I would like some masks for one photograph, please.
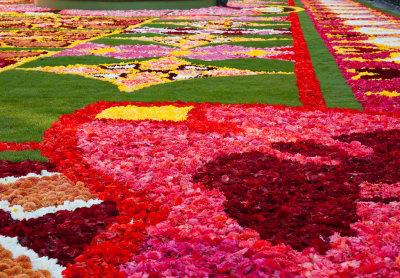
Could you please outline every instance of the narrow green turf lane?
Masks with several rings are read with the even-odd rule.
[[[310,54],[315,73],[320,83],[321,91],[326,102],[326,106],[332,108],[339,107],[363,110],[362,107],[355,97],[351,89],[347,84],[338,67],[333,57],[329,52],[307,14],[305,10],[298,13],[298,14],[303,32]],[[304,8],[299,0],[295,0],[296,6]]]
[[[0,160],[6,160],[14,162],[18,162],[24,160],[29,159],[33,161],[39,161],[44,162],[48,161],[47,158],[43,157],[40,152],[41,151],[36,150],[34,151],[14,151],[0,152]]]

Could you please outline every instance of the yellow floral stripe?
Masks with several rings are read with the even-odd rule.
[[[374,95],[378,95],[385,96],[390,98],[392,97],[396,97],[400,96],[400,93],[395,91],[389,91],[383,90],[385,91],[378,92],[372,93],[374,92],[367,92],[364,94],[369,96]]]
[[[97,119],[131,120],[135,121],[144,120],[167,121],[183,121],[187,119],[188,112],[193,108],[193,106],[185,107],[176,107],[171,105],[167,106],[142,107],[130,105],[126,106],[118,106],[109,108],[103,111],[96,116]]]

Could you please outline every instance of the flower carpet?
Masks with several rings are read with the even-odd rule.
[[[130,10],[124,11],[58,10],[36,7],[26,0],[0,0],[0,97],[6,108],[0,120],[4,128],[0,132],[0,277],[378,277],[400,277],[400,104],[398,55],[400,34],[398,19],[349,0],[230,1],[228,7],[212,7],[188,10]],[[330,106],[325,80],[316,70],[315,53],[304,30],[313,24],[326,46],[326,56],[332,53],[337,71],[325,67],[333,81],[345,83],[351,97],[338,90],[335,95],[344,105]]]
[[[265,74],[265,72],[256,72],[224,68],[209,67],[200,65],[195,65],[183,60],[173,57],[149,60],[142,62],[137,62],[113,64],[102,64],[97,66],[85,65],[77,65],[65,67],[24,68],[23,70],[43,71],[52,72],[60,74],[76,74],[91,78],[99,79],[104,81],[108,81],[118,86],[120,91],[131,92],[151,85],[181,80],[196,78],[219,76],[251,75],[258,74]]]
[[[385,14],[379,11],[367,8],[356,2],[350,1],[313,1],[303,0],[307,10],[313,20],[318,31],[322,36],[348,83],[352,88],[356,97],[363,105],[365,109],[373,111],[394,111],[399,112],[399,106],[400,70],[399,66],[400,60],[399,18]]]

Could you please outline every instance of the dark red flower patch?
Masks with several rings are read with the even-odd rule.
[[[0,227],[3,226],[0,230],[1,235],[13,237],[17,237],[21,245],[26,247],[32,249],[40,255],[58,259],[58,262],[63,265],[67,265],[67,263],[72,263],[74,258],[80,255],[83,251],[91,242],[92,238],[105,231],[106,227],[113,222],[117,214],[114,202],[106,202],[87,208],[79,208],[74,211],[60,211],[55,213],[47,214],[39,218],[12,222],[8,214],[0,213]]]
[[[358,186],[346,182],[350,174],[337,176],[334,172],[335,166],[309,164],[303,165],[292,161],[280,160],[275,157],[267,156],[260,152],[251,152],[249,153],[233,154],[220,157],[206,164],[194,178],[195,181],[223,191],[227,199],[226,212],[242,226],[251,228],[259,232],[262,238],[270,241],[274,244],[285,243],[300,251],[310,246],[323,253],[330,248],[328,237],[336,231],[344,235],[355,235],[348,225],[357,221],[356,208],[356,200],[358,196]]]
[[[24,176],[30,173],[40,174],[42,170],[46,170],[50,172],[56,172],[56,165],[50,162],[46,162],[32,161],[28,159],[28,160],[21,162],[13,162],[2,160],[0,160],[0,178],[11,176],[17,177]]]
[[[226,212],[244,226],[258,231],[263,239],[269,240],[274,244],[282,243],[289,244],[298,251],[310,246],[323,253],[330,248],[328,237],[335,232],[349,236],[354,234],[349,225],[357,221],[356,204],[359,198],[359,190],[358,185],[363,182],[392,184],[400,180],[400,130],[393,130],[360,134],[345,135],[335,138],[341,141],[346,142],[358,141],[374,149],[374,154],[368,157],[362,158],[351,157],[345,151],[332,147],[320,145],[310,141],[294,143],[286,142],[275,143],[271,146],[284,152],[297,153],[312,157],[317,156],[330,157],[338,160],[342,163],[337,166],[329,165],[301,164],[293,161],[281,160],[271,156],[267,156],[260,152],[241,153],[222,156],[206,164],[194,178],[195,181],[223,191],[227,199]],[[388,203],[399,199],[395,198],[383,199],[377,197],[367,201]]]
[[[287,152],[293,154],[300,153],[306,156],[312,157],[317,156],[325,156],[329,154],[329,158],[338,158],[341,156],[347,155],[346,152],[334,147],[329,146],[316,143],[310,140],[311,141],[302,141],[294,143],[290,142],[278,142],[271,144],[271,147],[278,149],[283,152]]]
[[[6,212],[0,209],[0,229],[1,229],[10,225],[14,223],[16,221],[12,219],[10,212]]]
[[[378,131],[367,133],[354,133],[350,135],[343,135],[336,138],[341,141],[349,143],[353,141],[357,141],[373,149],[375,153],[371,156],[366,158],[350,158],[342,162],[351,171],[358,174],[353,178],[361,181],[367,181],[371,183],[383,183],[392,184],[398,182],[400,179],[400,130],[390,130],[388,131]]]
[[[17,61],[9,60],[5,60],[0,58],[0,68],[5,67],[9,65],[17,63],[15,62]]]
[[[388,68],[362,68],[358,69],[355,69],[355,71],[362,74],[367,74],[360,77],[362,79],[369,80],[373,80],[377,79],[388,80],[395,78],[400,78],[400,69]]]

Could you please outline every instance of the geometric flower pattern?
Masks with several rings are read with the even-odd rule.
[[[257,27],[276,26],[281,24],[271,23],[260,23],[244,22],[229,20],[216,20],[214,21],[202,21],[190,22],[186,21],[180,22],[158,21],[152,22],[152,24],[169,24],[181,26],[186,26],[202,28],[209,29],[224,29],[228,28],[249,27]]]
[[[50,72],[61,74],[73,74],[104,81],[110,82],[118,87],[120,91],[131,92],[149,86],[176,81],[198,78],[222,76],[230,76],[249,75],[264,74],[267,72],[256,72],[247,70],[243,70],[200,65],[196,65],[184,60],[173,57],[169,57],[138,62],[139,61],[125,63],[93,65],[74,65],[50,67],[51,66],[32,68],[21,68],[21,70],[28,70]]]
[[[244,58],[251,58],[274,59],[292,61],[294,60],[294,50],[293,46],[287,46],[264,48],[245,47],[234,45],[222,45],[201,47],[185,50],[165,46],[153,45],[127,45],[113,46],[88,42],[62,51],[56,54],[52,55],[52,57],[66,56],[72,56],[93,55],[107,57],[111,57],[119,59],[129,59],[153,57],[168,57],[172,56],[211,61],[214,60],[220,60]]]
[[[79,255],[90,242],[92,238],[103,231],[108,222],[113,220],[117,214],[114,203],[100,201],[97,195],[92,193],[82,182],[73,182],[62,174],[46,171],[54,169],[55,165],[51,163],[38,164],[28,160],[21,163],[15,163],[11,165],[3,164],[5,172],[13,175],[0,179],[0,273],[7,273],[11,277],[21,277],[17,275],[22,274],[28,275],[23,277],[49,277],[62,278],[62,272],[67,264],[72,262],[75,257]],[[15,177],[19,174],[13,170],[19,168],[31,172],[25,176]],[[68,232],[79,229],[80,232],[73,235]],[[18,259],[14,262],[6,259],[11,256]],[[40,174],[36,174],[38,168],[43,169]],[[35,270],[40,270],[40,274],[35,274]]]
[[[210,195],[204,194],[203,189],[190,186],[193,181],[190,177],[182,183],[182,189],[175,185],[175,173],[180,172],[180,168],[168,167],[177,163],[186,164],[185,169],[195,166],[199,170],[204,170],[208,173],[213,171],[212,165],[217,165],[219,170],[221,165],[215,162],[222,161],[228,171],[236,166],[230,162],[240,161],[244,158],[258,164],[257,158],[250,156],[239,154],[238,159],[235,158],[227,163],[219,156],[209,155],[202,146],[203,142],[212,147],[212,151],[219,152],[227,148],[234,152],[242,152],[262,145],[263,140],[267,140],[282,125],[288,131],[284,134],[291,135],[297,128],[296,124],[280,120],[274,122],[274,126],[270,124],[276,113],[267,113],[262,122],[252,123],[264,111],[259,111],[249,116],[253,112],[247,106],[244,110],[221,107],[228,113],[222,117],[217,116],[213,122],[208,121],[209,117],[216,111],[204,107],[210,114],[206,113],[200,118],[193,118],[192,108],[198,105],[172,108],[168,107],[144,108],[139,104],[135,106],[123,106],[114,109],[96,111],[91,119],[97,123],[112,124],[121,124],[125,130],[126,126],[133,126],[137,123],[123,123],[128,120],[143,121],[138,125],[156,122],[161,125],[170,126],[167,132],[163,130],[161,136],[181,129],[189,132],[186,139],[184,134],[156,142],[156,144],[148,145],[158,134],[141,134],[137,132],[133,134],[131,139],[138,135],[143,135],[138,145],[133,148],[138,149],[143,147],[142,143],[146,144],[145,149],[146,159],[155,159],[146,152],[154,147],[162,150],[166,145],[175,146],[177,150],[183,147],[180,143],[188,139],[193,141],[192,147],[194,151],[186,156],[179,157],[179,161],[175,161],[172,155],[159,157],[169,164],[163,165],[161,169],[176,171],[164,179],[161,175],[152,177],[150,172],[146,171],[145,175],[137,179],[132,179],[132,183],[138,180],[144,184],[162,177],[163,179],[152,192],[135,192],[126,188],[124,184],[114,183],[117,179],[112,175],[108,176],[110,183],[104,184],[94,181],[103,175],[104,170],[90,176],[95,183],[87,182],[90,187],[90,192],[78,180],[70,181],[60,174],[50,178],[25,177],[18,181],[11,184],[7,184],[5,188],[0,185],[0,232],[0,241],[11,243],[4,247],[12,251],[13,257],[17,257],[15,250],[24,248],[35,255],[57,262],[58,270],[67,268],[63,274],[51,272],[52,277],[59,277],[63,275],[73,277],[73,266],[84,267],[85,271],[78,271],[76,277],[108,277],[117,277],[125,274],[129,276],[136,266],[133,257],[135,253],[149,262],[149,270],[154,266],[153,260],[161,254],[162,258],[156,259],[161,262],[168,258],[176,259],[177,265],[187,257],[191,259],[201,257],[198,261],[202,262],[202,256],[206,259],[204,267],[224,275],[229,271],[237,271],[237,275],[242,276],[248,274],[258,276],[257,267],[253,262],[259,262],[266,267],[271,263],[275,265],[275,261],[264,257],[262,253],[249,246],[241,245],[251,241],[262,248],[267,247],[255,233],[241,229],[241,222],[229,219],[223,210],[223,200],[232,201],[228,198],[224,199],[222,192],[223,188],[215,188]],[[74,65],[54,67],[42,67],[26,69],[62,74],[72,74],[109,82],[116,85],[122,91],[134,91],[148,86],[187,79],[218,76],[238,76],[260,74],[266,74],[270,72],[255,72],[247,70],[224,68],[194,64],[175,57],[210,60],[226,59],[247,58],[279,59],[292,61],[296,60],[296,64],[301,64],[302,59],[297,58],[303,50],[298,51],[297,47],[289,46],[262,48],[246,47],[234,45],[222,45],[207,47],[198,47],[194,49],[192,47],[209,43],[216,43],[220,44],[238,41],[263,40],[278,40],[277,36],[263,39],[234,38],[218,37],[213,35],[251,35],[257,34],[272,35],[291,35],[291,29],[273,29],[274,26],[269,29],[245,29],[252,26],[259,27],[268,25],[258,23],[238,22],[238,18],[232,18],[232,25],[224,27],[222,22],[216,22],[214,29],[212,25],[202,22],[196,27],[221,30],[200,30],[204,36],[182,36],[185,41],[167,41],[166,45],[174,45],[180,48],[176,48],[150,45],[146,46],[109,46],[92,44],[88,43],[89,47],[85,48],[85,41],[99,38],[105,35],[115,34],[130,26],[131,30],[135,30],[131,23],[133,19],[128,16],[129,12],[121,11],[109,11],[105,12],[97,11],[96,17],[87,17],[82,15],[74,17],[48,13],[16,14],[0,18],[0,27],[14,30],[3,30],[4,36],[0,39],[2,47],[58,47],[67,48],[57,55],[62,57],[62,53],[83,53],[100,56],[115,57],[123,59],[155,57],[166,57],[151,60],[109,64],[91,65],[89,61],[82,65]],[[252,10],[223,8],[217,7],[187,11],[162,11],[158,14],[154,11],[144,11],[150,17],[155,17],[165,13],[167,17],[177,15],[208,15],[209,17],[217,15],[253,15],[262,12],[270,13],[268,9],[262,9],[267,2],[248,0],[241,6],[245,8],[258,7],[260,12]],[[201,237],[197,238],[206,246],[212,241],[221,239],[230,232],[229,241],[223,241],[221,246],[213,247],[213,252],[208,254],[208,247],[199,249],[199,245],[193,243],[191,234],[193,230],[184,228],[188,208],[196,220],[198,208],[206,213],[202,216],[209,222],[204,222],[208,227],[204,226],[209,231],[218,231],[214,234],[200,231]],[[174,242],[170,236],[164,236],[160,234],[157,223],[164,220],[177,225],[176,231],[183,231],[175,235],[188,237],[188,242],[177,237],[176,253],[167,253],[163,251],[151,253],[151,249],[157,250],[157,246]],[[158,204],[153,204],[153,197],[160,193],[161,199],[164,192],[164,181],[177,188],[177,193],[173,200],[175,207],[181,205],[183,218],[179,217],[175,219],[175,212],[169,213],[169,199],[159,205],[167,207],[158,209]],[[75,156],[75,153],[63,152],[68,158],[63,160],[65,165],[53,157],[50,161],[56,161],[58,169],[72,179],[76,178],[77,171],[73,167],[80,165],[79,159],[94,158],[90,156]],[[177,28],[178,35],[190,35],[200,33],[199,29],[189,28]],[[10,6],[9,11],[16,10],[29,12],[39,10],[34,7],[29,7],[25,4],[26,8],[16,9]],[[148,235],[153,233],[152,237],[166,239],[162,242],[146,242]],[[108,270],[86,275],[85,272],[90,273],[92,267],[100,269],[112,265]],[[298,125],[302,128],[307,121],[300,122],[307,115],[299,114],[294,119],[300,118]],[[65,135],[63,139],[72,139],[74,143],[85,138],[74,136],[70,137]],[[264,221],[255,214],[247,217],[249,221]],[[140,152],[139,155],[129,157],[128,161],[135,164],[140,158]],[[74,129],[72,121],[76,119],[70,118],[67,129],[63,127],[63,131]],[[18,63],[19,55],[3,60]],[[41,150],[48,152],[44,146],[50,142],[37,143],[37,148],[44,148]],[[93,165],[91,160],[87,160],[87,170],[78,171],[84,173]],[[29,265],[27,258],[20,258],[16,261]],[[225,265],[217,264],[215,253],[222,260]],[[221,118],[235,119],[237,123],[228,123]],[[278,254],[280,260],[279,247],[272,249],[273,255]],[[263,21],[265,17],[254,17],[251,21]],[[27,145],[6,146],[7,148],[21,148]],[[88,149],[81,147],[81,154],[87,154]],[[192,209],[186,206],[192,202],[197,204]],[[144,159],[140,164],[140,167],[148,167]],[[292,41],[292,37],[286,36],[280,39]],[[103,130],[94,129],[89,136]],[[140,247],[141,242],[146,243],[147,249]],[[280,17],[280,21],[288,21],[288,17]],[[123,151],[118,154],[123,158],[127,153]],[[191,275],[204,274],[195,270]],[[173,270],[170,276],[185,276],[183,275],[173,275],[177,270]],[[209,214],[214,208],[218,215]],[[47,140],[52,140],[57,136],[48,136]],[[211,142],[205,142],[203,138],[211,138]],[[210,162],[210,164],[198,163],[202,160]],[[304,272],[296,260],[295,265]],[[317,115],[315,119],[322,118],[322,113]],[[201,109],[196,109],[195,113],[201,114]],[[94,140],[105,139],[102,135],[101,138],[90,138]],[[114,15],[126,15],[124,19]],[[32,269],[48,269],[36,266]],[[211,176],[204,175],[200,177],[206,179]],[[333,209],[331,213],[340,218]],[[123,136],[108,141],[120,140]],[[79,164],[70,163],[69,159],[73,160]],[[276,162],[270,169],[278,167]],[[193,253],[193,256],[185,256],[185,252],[189,254]],[[266,203],[271,200],[275,198],[266,198]],[[86,13],[83,11],[76,11],[77,14]],[[207,203],[211,198],[217,201]],[[100,256],[107,253],[107,259]],[[129,164],[121,165],[120,169],[122,169]],[[243,29],[235,29],[231,27],[243,27]],[[69,166],[70,169],[65,169],[62,165]],[[191,267],[191,262],[183,264]],[[225,181],[226,177],[222,175],[221,180]],[[270,17],[267,21],[272,21],[274,17]],[[136,19],[141,22],[146,18]],[[96,115],[100,120],[93,120]],[[83,113],[81,119],[86,121]],[[135,141],[128,138],[129,143]],[[96,159],[101,163],[104,159]],[[251,181],[253,177],[245,177]],[[120,237],[122,231],[125,238]],[[237,240],[237,236],[241,237],[241,241]],[[138,246],[142,250],[134,250]],[[275,4],[285,4],[276,1]],[[241,126],[235,130],[235,125]],[[24,30],[16,30],[15,29],[27,28]],[[294,56],[294,49],[298,55]],[[90,129],[81,129],[82,132]],[[12,0],[0,0],[1,1],[14,1]],[[236,169],[243,170],[240,166]],[[26,52],[26,56],[32,55]],[[293,72],[283,74],[295,74]],[[101,111],[105,114],[97,114]],[[201,119],[207,122],[197,121]],[[291,172],[294,168],[288,168]],[[165,198],[171,197],[165,194]],[[26,275],[32,275],[31,271]],[[47,271],[43,275],[48,276]],[[117,171],[113,168],[108,170]],[[116,32],[111,31],[118,28]],[[317,239],[321,237],[318,233]],[[187,267],[188,271],[193,270]],[[94,105],[94,110],[98,107]],[[158,130],[156,125],[154,130]],[[299,235],[303,232],[299,230]],[[241,252],[246,249],[246,253]],[[99,255],[102,260],[98,260]],[[205,252],[196,252],[200,250]],[[90,259],[85,256],[89,255]],[[261,160],[265,158],[261,156]],[[248,168],[245,164],[244,168]],[[33,260],[30,256],[33,265]]]
[[[113,33],[113,30],[41,30],[30,30],[26,29],[24,30],[0,30],[0,47],[47,47],[52,48],[65,47],[80,43],[86,40],[91,39],[97,38],[105,35]]]
[[[222,43],[235,42],[260,41],[264,41],[264,39],[258,38],[233,37],[218,36],[207,34],[196,34],[194,35],[181,36],[151,37],[144,37],[146,36],[138,37],[113,37],[113,39],[135,40],[155,42],[173,46],[178,47],[182,49],[187,49],[199,46],[210,44]]]
[[[56,10],[44,7],[37,7],[33,4],[15,5],[11,3],[4,3],[0,2],[0,12],[8,12],[6,13],[13,12],[23,13],[26,12],[45,12],[56,11]]]
[[[399,207],[398,198],[400,173],[394,170],[399,162],[400,120],[396,117],[338,109],[325,109],[277,107],[259,104],[249,105],[232,105],[176,103],[112,103],[101,102],[61,118],[46,134],[43,151],[53,160],[58,158],[60,166],[86,180],[100,179],[99,190],[107,190],[106,197],[118,200],[117,205],[120,215],[130,215],[128,219],[117,219],[111,230],[91,243],[73,265],[67,268],[68,277],[75,277],[84,272],[88,278],[101,269],[120,269],[129,277],[143,277],[160,269],[174,277],[183,277],[195,272],[199,276],[238,273],[242,276],[267,277],[272,273],[288,273],[288,277],[296,277],[308,272],[324,278],[331,273],[354,277],[383,272],[388,277],[398,275]],[[122,105],[129,110],[142,106],[150,108],[161,105],[175,105],[179,108],[194,106],[190,111],[186,120],[179,122],[120,118],[95,120],[96,115],[112,107],[118,107],[118,116]],[[135,210],[129,206],[137,197],[134,192],[149,197],[138,218]],[[126,203],[121,195],[131,197],[132,202]],[[101,183],[110,184],[109,178],[116,184],[109,188]],[[115,243],[127,252],[121,254]],[[165,213],[160,213],[159,207],[165,209]],[[125,248],[119,244],[132,244]],[[136,239],[137,234],[146,236]],[[103,246],[108,252],[101,252]]]
[[[52,54],[52,53],[47,51],[33,50],[29,50],[25,51],[0,51],[0,72],[6,70],[6,69],[10,69],[23,64],[30,61]]]
[[[192,28],[188,27],[178,28],[164,28],[142,27],[138,27],[131,29],[127,29],[123,32],[124,34],[133,33],[150,33],[161,34],[178,35],[201,34],[226,35],[258,35],[256,34],[263,35],[291,35],[291,29],[255,29],[233,28],[228,28],[219,30],[207,29]]]
[[[31,0],[0,0],[0,4],[2,5],[15,4],[31,4],[34,2]]]
[[[290,19],[286,16],[277,16],[273,17],[269,16],[263,16],[265,17],[259,16],[256,17],[252,16],[225,16],[227,17],[219,16],[206,16],[202,15],[184,16],[167,15],[160,18],[163,20],[180,20],[203,21],[223,21],[227,22],[234,21],[245,21],[243,22],[252,21],[271,21],[286,22],[290,22]],[[156,24],[159,22],[155,21],[152,23]]]
[[[56,30],[66,29],[124,29],[142,22],[146,20],[146,18],[126,18],[94,17],[76,16],[60,15],[51,13],[49,14],[36,14],[32,15],[28,14],[14,13],[16,14],[0,14],[0,28],[9,29],[20,29],[24,28],[35,29],[58,29]]]

